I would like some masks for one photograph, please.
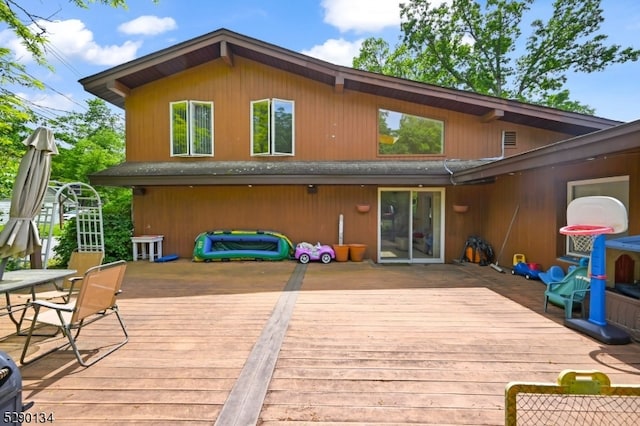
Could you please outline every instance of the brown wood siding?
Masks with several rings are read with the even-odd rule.
[[[149,187],[144,195],[134,197],[134,222],[136,235],[149,234],[164,234],[164,253],[176,253],[181,257],[191,257],[195,239],[200,233],[217,229],[257,229],[278,231],[288,236],[294,244],[303,241],[314,243],[334,244],[338,242],[338,226],[340,213],[344,214],[344,244],[359,243],[368,245],[367,259],[375,254],[377,214],[376,206],[377,192],[376,187],[344,186],[319,186],[317,194],[308,194],[306,184],[285,186],[247,186],[192,187]],[[367,213],[356,212],[356,205],[364,202],[371,203],[372,209]]]
[[[508,150],[509,155],[569,137],[564,134],[528,128],[496,121],[483,124],[477,117],[376,96],[353,92],[338,93],[333,87],[322,84],[241,58],[236,58],[234,67],[230,67],[221,60],[214,61],[133,90],[126,100],[127,120],[127,161],[224,161],[261,160],[250,156],[250,101],[267,98],[281,98],[295,101],[296,144],[294,157],[279,157],[278,161],[370,160],[392,158],[377,156],[377,108],[384,108],[445,121],[445,158],[471,159],[501,156],[501,136],[503,130],[517,131],[517,146]],[[215,157],[211,158],[170,158],[169,102],[179,100],[214,101]],[[434,158],[434,156],[420,156],[415,158]]]
[[[191,257],[194,239],[202,232],[215,229],[267,229],[282,232],[295,243],[303,241],[331,244],[338,242],[338,220],[340,213],[344,214],[345,228],[345,243],[363,243],[368,245],[366,258],[375,258],[377,238],[377,188],[373,186],[319,186],[317,194],[308,194],[306,185],[302,184],[286,186],[231,186],[186,188],[178,187],[148,187],[144,196],[134,196],[134,221],[136,234],[165,234],[165,253],[176,253],[183,257]],[[640,153],[636,152],[559,167],[552,167],[511,175],[500,176],[494,184],[452,186],[446,192],[445,262],[460,258],[464,244],[469,236],[479,236],[491,244],[498,256],[516,207],[519,211],[498,263],[510,267],[514,253],[524,253],[529,261],[540,263],[546,268],[558,262],[556,258],[564,253],[564,238],[557,230],[566,223],[566,187],[567,181],[629,175],[629,235],[640,234],[640,200],[632,195],[640,193]],[[453,204],[467,204],[470,210],[465,213],[453,213]],[[371,204],[370,213],[358,213],[355,206],[360,203]]]
[[[524,253],[528,261],[541,263],[545,269],[554,264],[558,264],[557,257],[565,253],[565,237],[559,234],[559,228],[566,225],[567,182],[571,181],[629,175],[629,235],[640,234],[640,201],[636,194],[640,194],[640,152],[631,152],[559,167],[547,167],[510,176],[500,176],[493,185],[455,186],[448,189],[448,212],[453,201],[459,199],[469,200],[469,212],[461,215],[448,213],[447,226],[447,260],[458,258],[468,235],[478,235],[490,242],[498,255],[516,206],[520,206],[519,211],[499,264],[510,266],[515,253]]]

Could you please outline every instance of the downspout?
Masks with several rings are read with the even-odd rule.
[[[497,161],[501,160],[505,158],[504,134],[503,134],[501,142],[501,155],[498,157],[487,157],[478,159],[478,161]],[[446,163],[447,159],[443,160],[443,165],[445,169],[450,175],[450,181],[455,187],[457,184],[454,179],[454,173],[447,165]]]
[[[444,159],[443,161],[443,165],[445,169],[450,175],[450,181],[453,186],[456,186],[457,184],[454,179],[454,174],[452,170],[447,166],[446,161],[448,160]]]

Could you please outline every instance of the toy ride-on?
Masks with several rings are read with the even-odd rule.
[[[524,276],[526,280],[535,279],[540,279],[539,275],[541,271],[541,265],[536,263],[526,262],[525,256],[522,254],[515,254],[513,260],[513,267],[511,271],[512,275],[519,275]]]
[[[309,243],[304,242],[297,244],[294,257],[302,264],[306,264],[313,260],[322,262],[324,264],[328,264],[335,258],[335,254],[334,250],[331,246],[318,243],[315,245]]]

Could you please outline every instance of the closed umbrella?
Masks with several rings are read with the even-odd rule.
[[[27,146],[27,151],[21,161],[12,192],[9,220],[0,234],[0,257],[2,261],[0,267],[0,280],[2,276],[9,257],[24,257],[34,252],[41,244],[38,229],[34,219],[40,208],[49,183],[51,167],[51,155],[56,155],[58,151],[52,131],[48,129],[40,127],[22,142]]]

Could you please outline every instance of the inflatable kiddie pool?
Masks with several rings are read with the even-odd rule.
[[[275,231],[249,230],[215,230],[202,233],[196,238],[193,255],[193,260],[197,262],[208,261],[253,260],[270,260],[274,261],[290,259],[293,253],[293,243],[284,235]]]

